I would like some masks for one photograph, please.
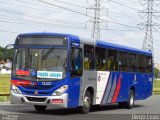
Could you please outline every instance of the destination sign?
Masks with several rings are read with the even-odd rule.
[[[37,78],[49,78],[62,79],[62,72],[56,72],[52,71],[54,72],[50,71],[38,71],[37,74]]]

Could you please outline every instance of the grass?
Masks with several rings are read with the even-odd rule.
[[[154,85],[153,90],[153,94],[160,95],[160,80],[155,80],[153,84]]]
[[[1,75],[0,73],[0,94],[9,94],[10,92],[10,75]],[[9,99],[7,96],[0,96],[0,101],[5,101]]]

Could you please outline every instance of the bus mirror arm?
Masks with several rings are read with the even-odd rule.
[[[13,48],[14,46],[14,44],[9,44],[5,46],[4,53],[4,57],[5,61],[7,58],[7,49],[9,48]]]

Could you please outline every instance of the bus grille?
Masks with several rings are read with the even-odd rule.
[[[24,91],[25,94],[31,95],[35,95],[34,91]],[[51,93],[47,92],[38,92],[37,96],[38,95],[49,95]]]
[[[55,86],[22,86],[26,89],[39,90],[48,90],[54,87]]]
[[[35,102],[45,102],[46,98],[42,98],[30,97],[26,97],[28,101]]]

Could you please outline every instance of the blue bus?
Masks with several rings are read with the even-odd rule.
[[[104,105],[114,103],[118,103],[119,106],[131,109],[134,105],[134,101],[139,100],[144,100],[152,95],[153,81],[153,68],[152,55],[151,51],[146,51],[129,47],[106,42],[98,40],[94,41],[81,38],[77,36],[69,34],[49,33],[28,33],[24,34],[20,34],[16,39],[14,46],[14,55],[12,72],[11,79],[11,104],[28,104],[33,105],[38,112],[42,112],[46,110],[47,106],[53,106],[53,108],[78,108],[83,113],[88,113],[93,105]]]

